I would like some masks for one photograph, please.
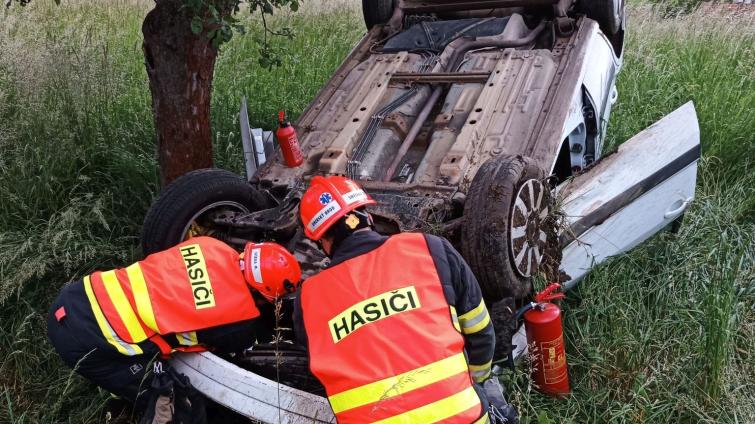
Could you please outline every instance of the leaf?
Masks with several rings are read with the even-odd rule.
[[[246,30],[244,26],[239,24],[234,24],[233,27],[237,32],[243,35],[245,35],[246,34]]]
[[[280,35],[289,39],[292,39],[294,35],[293,31],[289,28],[285,27],[280,29],[279,34]]]
[[[233,33],[232,29],[229,25],[224,25],[220,30],[223,40],[223,42],[227,42],[231,40]]]
[[[271,67],[271,63],[269,58],[266,56],[260,56],[259,61],[259,63],[261,67],[269,69]]]
[[[272,15],[274,11],[274,7],[273,6],[269,1],[265,1],[264,5],[263,6],[263,12],[268,14]]]
[[[196,34],[200,34],[202,31],[204,26],[201,17],[194,15],[191,21],[191,29],[192,33]]]
[[[213,4],[209,4],[208,7],[208,11],[209,9],[210,13],[215,20],[216,21],[220,21],[220,17],[219,13],[217,9]]]
[[[290,5],[289,6],[290,10],[294,12],[297,12],[299,8],[299,2],[297,1],[292,1]]]
[[[187,0],[187,5],[190,9],[196,13],[198,13],[199,12],[202,5],[202,0]]]
[[[219,32],[215,34],[215,35],[211,42],[213,48],[218,49],[222,43],[222,37]]]
[[[553,420],[551,419],[546,411],[542,411],[537,415],[537,420],[538,424],[554,424]]]

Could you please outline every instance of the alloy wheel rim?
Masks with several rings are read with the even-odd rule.
[[[244,214],[249,214],[249,209],[237,202],[231,201],[219,201],[206,206],[193,215],[184,228],[182,232],[181,240],[185,241],[191,238],[203,235],[212,235],[212,230],[202,226],[198,223],[198,219],[204,214],[214,209],[225,207],[232,208]]]
[[[542,222],[546,219],[549,212],[546,200],[546,189],[540,181],[535,179],[529,179],[520,186],[514,201],[510,215],[509,240],[510,253],[516,272],[521,276],[527,278],[532,276],[537,270],[542,261],[546,247],[547,235],[543,228]]]

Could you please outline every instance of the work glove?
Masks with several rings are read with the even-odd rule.
[[[153,369],[154,375],[149,393],[149,403],[145,414],[139,424],[207,424],[205,404],[203,396],[192,387],[187,377],[179,373],[161,361],[155,361]]]
[[[500,383],[497,378],[494,377],[487,380],[483,383],[483,389],[489,403],[489,416],[493,424],[519,424],[517,409],[513,405],[507,402],[503,386]]]

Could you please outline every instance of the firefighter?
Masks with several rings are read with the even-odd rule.
[[[234,352],[249,347],[255,340],[255,319],[261,314],[256,306],[297,289],[301,276],[299,264],[293,256],[281,246],[273,243],[247,244],[243,255],[223,242],[209,237],[196,237],[125,268],[102,272],[96,272],[64,287],[51,307],[48,319],[48,335],[54,347],[65,363],[79,374],[112,393],[132,401],[144,401],[143,392],[150,387],[148,365],[158,356],[164,357],[176,351],[203,351]]]
[[[305,281],[295,303],[294,319],[298,342],[308,345],[311,371],[325,387],[330,404],[339,423],[387,421],[394,422],[488,422],[489,396],[480,384],[491,380],[491,365],[495,344],[494,330],[477,281],[465,261],[446,239],[427,234],[407,233],[386,237],[374,231],[372,219],[364,207],[377,203],[353,181],[340,176],[324,177],[316,176],[300,202],[300,214],[306,236],[318,243],[331,260],[329,268]]]

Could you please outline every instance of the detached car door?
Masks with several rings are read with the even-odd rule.
[[[694,198],[698,163],[700,156],[700,138],[697,118],[693,103],[689,102],[622,144],[616,152],[605,156],[593,166],[580,175],[561,184],[556,191],[568,224],[560,237],[563,255],[561,267],[571,279],[564,285],[569,289],[585,276],[593,266],[612,256],[622,254],[649,238],[681,216]]]

